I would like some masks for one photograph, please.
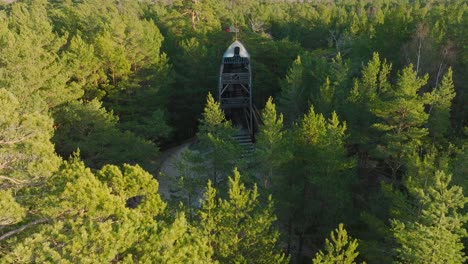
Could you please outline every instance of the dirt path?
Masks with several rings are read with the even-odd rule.
[[[155,177],[159,183],[159,192],[164,200],[170,199],[170,191],[176,188],[175,183],[176,185],[178,174],[175,164],[181,160],[181,156],[184,151],[191,145],[195,142],[195,138],[187,140],[180,145],[167,150],[162,153],[156,162],[159,166],[160,170]]]

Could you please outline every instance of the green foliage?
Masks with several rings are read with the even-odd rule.
[[[321,106],[320,108],[326,110],[322,112],[328,112],[332,102],[335,92],[335,90],[333,86],[331,86],[330,81],[331,80],[327,77],[325,82],[320,88],[320,98]]]
[[[428,76],[421,78],[417,77],[416,73],[410,64],[399,74],[397,82],[395,86],[383,93],[382,99],[377,101],[371,110],[373,114],[380,118],[380,122],[373,124],[373,128],[384,132],[383,142],[376,147],[392,170],[392,176],[395,180],[397,172],[404,163],[404,159],[415,149],[421,145],[424,138],[429,133],[425,127],[428,119],[428,115],[424,110],[424,106],[426,101],[418,92],[423,85],[426,84]]]
[[[119,81],[125,81],[127,77],[131,71],[131,65],[129,61],[125,58],[125,49],[120,43],[116,42],[115,36],[114,38],[109,31],[104,31],[101,35],[96,38],[96,42],[97,54],[99,54],[99,59],[103,62],[103,66],[106,68],[106,72],[110,79],[111,85],[116,86]]]
[[[323,114],[330,115],[333,111],[346,112],[340,101],[344,100],[348,89],[349,61],[343,59],[340,53],[335,54],[328,50],[316,50],[312,52],[307,52],[298,57],[290,68],[285,80],[282,83],[282,89],[279,98],[279,108],[285,115],[287,121],[291,123],[307,111],[308,107],[312,104]]]
[[[26,210],[19,205],[16,201],[11,190],[0,190],[0,225],[5,226],[15,224],[19,222],[24,218]]]
[[[451,181],[451,175],[439,171],[435,173],[435,181],[433,185],[426,189],[417,188],[417,197],[423,205],[420,218],[416,221],[405,222],[398,220],[392,220],[392,230],[397,241],[400,246],[396,250],[400,261],[404,263],[463,263],[466,259],[461,241],[461,237],[466,237],[466,230],[463,224],[468,220],[465,214],[461,214],[459,211],[468,201],[460,187],[456,186],[449,186]]]
[[[76,89],[84,89],[84,99],[91,99],[95,98],[100,99],[105,96],[105,91],[99,89],[99,84],[106,83],[106,77],[99,60],[95,55],[95,49],[93,45],[85,42],[80,35],[75,35],[70,41],[69,46],[64,55],[64,60],[65,58],[67,68],[71,75],[70,81],[72,86]]]
[[[55,22],[56,30],[72,32],[73,36],[64,54],[71,77],[70,82],[74,87],[83,89],[85,102],[94,99],[102,99],[106,107],[112,109],[120,118],[119,127],[123,130],[128,130],[148,139],[157,141],[168,136],[171,129],[167,126],[163,111],[168,95],[164,95],[172,81],[170,68],[167,63],[167,56],[160,51],[163,37],[158,28],[153,21],[141,18],[139,14],[141,8],[130,2],[121,3],[117,5],[111,1],[89,1],[82,3],[68,3],[60,6],[53,12],[52,17]]]
[[[183,215],[177,216],[174,222],[163,221],[160,216],[164,213],[166,205],[157,194],[158,184],[151,175],[137,166],[124,165],[122,170],[115,166],[107,165],[94,175],[84,164],[75,157],[65,164],[54,178],[54,182],[49,183],[49,193],[55,195],[47,197],[46,220],[35,224],[40,224],[32,235],[19,237],[12,246],[12,250],[3,256],[2,261],[11,262],[76,262],[91,263],[129,260],[147,262],[163,262],[178,263],[189,260],[204,262],[209,262],[211,258],[211,250],[206,244],[205,240],[186,221]],[[127,201],[137,197],[141,198],[133,204]]]
[[[391,64],[387,64],[386,60],[381,61],[378,53],[373,53],[373,57],[363,68],[361,72],[361,78],[354,81],[354,84],[347,99],[348,107],[344,113],[350,123],[351,137],[352,135],[351,141],[358,144],[365,145],[371,140],[372,133],[369,129],[372,123],[376,121],[375,117],[371,111],[372,108],[378,99],[380,94],[388,90],[390,85],[387,80],[391,69]]]
[[[361,221],[366,224],[366,230],[361,231],[362,235],[360,243],[360,254],[370,263],[379,262],[390,263],[394,261],[394,255],[391,250],[397,246],[390,229],[388,225],[388,213],[387,211],[390,203],[388,197],[378,193],[379,196],[374,198],[372,201],[374,207],[372,213],[365,212],[361,214]]]
[[[339,224],[338,228],[331,232],[330,239],[332,240],[326,239],[325,243],[325,247],[326,253],[319,251],[316,255],[312,262],[312,263],[317,264],[321,263],[328,264],[342,263],[343,264],[353,264],[357,262],[355,260],[359,254],[356,250],[357,250],[358,244],[357,240],[352,238],[348,236],[347,232],[344,228],[343,224]]]
[[[215,29],[219,28],[219,20],[215,18],[216,14],[217,8],[222,8],[220,5],[224,3],[217,3],[211,0],[198,1],[182,0],[178,0],[173,2],[173,7],[178,11],[173,15],[177,16],[173,20],[183,20],[178,23],[184,23],[184,29],[189,31],[189,28],[194,31],[198,33],[206,33]]]
[[[137,247],[141,255],[140,261],[144,263],[211,263],[213,262],[212,258],[213,250],[208,244],[206,239],[201,235],[199,231],[188,224],[183,214],[179,214],[172,224],[166,227],[161,232],[151,232],[146,240],[139,241],[142,244]]]
[[[460,186],[465,190],[465,195],[468,188],[468,180],[466,176],[468,172],[468,143],[464,143],[460,148],[461,149],[456,150],[456,155],[454,158],[450,159],[449,166],[451,172],[453,172],[453,179],[454,183]]]
[[[4,188],[25,186],[40,181],[49,177],[57,168],[59,164],[59,159],[54,152],[53,146],[49,140],[52,135],[52,119],[45,113],[41,113],[36,111],[32,112],[25,110],[19,100],[10,92],[3,88],[0,88],[0,103],[3,109],[0,114],[0,187]]]
[[[234,168],[233,177],[229,177],[228,199],[217,198],[216,191],[209,180],[200,212],[200,224],[202,232],[208,240],[209,245],[213,248],[214,252],[213,258],[223,263],[285,263],[284,255],[276,252],[275,246],[279,235],[277,231],[273,229],[272,224],[276,219],[273,213],[273,204],[270,196],[266,205],[260,205],[256,186],[249,190],[240,182],[240,173]]]
[[[406,171],[401,180],[401,185],[386,183],[381,183],[380,195],[372,199],[372,214],[366,212],[361,217],[371,231],[362,236],[363,241],[362,246],[362,253],[367,256],[369,262],[373,261],[384,260],[387,262],[391,261],[394,254],[390,253],[388,249],[394,249],[399,247],[393,235],[393,231],[388,219],[398,219],[399,222],[405,223],[418,221],[421,217],[422,211],[425,205],[418,197],[420,190],[426,190],[435,184],[436,180],[436,172],[440,170],[446,170],[448,166],[446,153],[437,151],[434,147],[422,156],[416,152],[411,154],[406,163]],[[389,252],[388,256],[384,259],[379,252]]]
[[[447,154],[441,151],[438,151],[434,148],[428,150],[426,154],[422,158],[418,153],[414,153],[410,156],[410,160],[407,164],[406,174],[403,179],[403,182],[410,192],[413,192],[416,188],[425,189],[429,186],[433,185],[435,180],[432,176],[439,170],[447,171],[448,167],[448,159]]]
[[[276,111],[276,107],[273,102],[273,98],[271,96],[268,100],[262,113],[262,118],[261,118],[263,125],[262,129],[259,131],[258,140],[260,142],[262,142],[258,145],[264,145],[269,148],[272,149],[274,148],[275,144],[277,144],[281,141],[283,134],[282,130],[283,128],[283,115],[281,114],[278,115]],[[273,150],[270,149],[270,153],[273,153]]]
[[[200,134],[211,134],[215,133],[220,135],[225,133],[225,130],[229,130],[230,124],[226,119],[224,113],[220,108],[219,103],[216,102],[210,92],[209,94],[208,92],[206,105],[204,109],[203,117],[200,121]]]
[[[280,81],[287,75],[292,62],[297,58],[301,50],[300,46],[298,44],[287,39],[277,40],[273,39],[266,33],[262,33],[258,34],[244,31],[245,36],[240,39],[245,45],[251,55],[253,74],[254,100],[257,105],[262,105],[266,103],[267,99],[271,96],[277,97],[278,95],[283,94],[282,90],[287,89],[285,81]],[[269,14],[261,14],[265,15]]]
[[[296,171],[304,176],[306,182],[302,188],[305,195],[303,203],[309,203],[304,207],[311,208],[307,211],[313,215],[321,215],[322,220],[318,221],[322,224],[331,225],[326,219],[339,219],[339,215],[344,216],[346,210],[351,210],[352,205],[348,203],[350,194],[350,190],[353,180],[351,167],[355,166],[353,160],[347,157],[346,151],[344,145],[346,127],[346,123],[339,122],[337,114],[333,113],[331,118],[327,120],[319,113],[315,113],[313,107],[311,107],[309,113],[304,117],[296,131],[293,135],[296,139],[293,153],[294,157],[292,163],[297,168],[301,169]],[[312,206],[311,201],[315,202],[317,206]],[[323,201],[328,201],[325,207]]]
[[[79,147],[82,156],[89,166],[96,168],[108,163],[137,163],[147,166],[150,159],[156,156],[158,149],[150,142],[146,141],[130,132],[121,132],[117,127],[118,118],[111,112],[107,112],[98,100],[94,100],[89,102],[71,102],[60,107],[55,114],[55,121],[58,127],[53,140],[57,145],[57,152],[64,156],[69,155]]]
[[[232,137],[236,131],[232,126],[230,121],[226,120],[224,113],[221,109],[218,102],[215,102],[210,92],[207,97],[207,102],[204,110],[203,117],[200,121],[200,128],[198,134],[199,141],[195,147],[195,151],[199,151],[203,158],[199,163],[202,166],[201,175],[206,174],[217,187],[219,181],[223,179],[221,177],[226,176],[240,157],[240,148]]]
[[[453,98],[455,97],[455,93],[454,86],[452,79],[453,74],[450,67],[446,74],[445,74],[439,87],[433,90],[431,94],[432,99],[431,106],[430,114],[428,122],[429,129],[430,135],[436,138],[440,141],[446,136],[449,131],[451,126],[450,117],[450,112]]]
[[[171,88],[168,93],[170,105],[167,106],[171,115],[172,123],[178,130],[178,136],[186,138],[195,134],[198,118],[203,111],[207,92],[213,92],[217,82],[216,75],[219,66],[218,62],[219,54],[210,54],[208,48],[209,46],[214,44],[207,39],[190,36],[167,41],[169,46],[168,53],[174,66],[175,76],[175,80]]]
[[[263,111],[261,119],[263,124],[260,128],[258,133],[256,147],[256,153],[258,160],[262,167],[260,172],[265,173],[264,182],[265,187],[271,185],[270,181],[274,180],[275,176],[278,172],[277,171],[285,160],[284,145],[284,139],[285,133],[283,130],[283,114],[277,114],[275,105],[272,98],[270,97],[267,102]]]
[[[316,249],[327,232],[343,222],[362,239],[359,257],[375,263],[461,263],[466,261],[462,241],[466,242],[466,200],[461,188],[449,186],[450,177],[438,170],[451,171],[454,183],[466,188],[466,155],[467,79],[466,17],[468,5],[463,0],[443,1],[299,1],[221,0],[127,1],[101,0],[77,1],[0,1],[0,262],[135,263],[285,262],[275,245],[282,245],[300,261],[309,249]],[[253,72],[254,101],[257,106],[266,104],[256,143],[255,159],[243,158],[239,147],[232,137],[236,130],[210,95],[204,110],[206,94],[216,88],[221,54],[235,37],[221,30],[231,25],[241,28],[237,36],[249,50]],[[198,142],[190,147],[180,162],[178,184],[183,196],[164,202],[158,195],[159,184],[137,164],[155,171],[158,144],[168,148],[179,140],[194,136],[199,124]],[[336,263],[330,259],[347,252],[351,263],[357,244],[350,238],[347,248],[345,231],[340,226],[327,244],[327,251],[316,256],[316,261]],[[244,182],[261,183],[261,193],[273,193],[276,202],[259,200],[258,190],[245,188],[235,171],[228,193],[223,183],[235,165],[242,169]],[[208,177],[218,190],[209,187],[199,214],[196,201]],[[60,167],[60,156],[67,157],[79,147],[84,163],[74,156]],[[281,239],[273,228],[273,209],[278,214]],[[277,97],[278,114],[270,96]],[[174,189],[161,183],[165,193]],[[354,155],[360,158],[355,171]],[[206,220],[192,222],[197,215]],[[181,200],[187,204],[175,206]]]
[[[153,180],[152,176],[137,165],[133,166],[124,163],[122,172],[117,166],[111,165],[105,165],[102,169],[97,172],[97,176],[100,181],[106,183],[111,190],[111,193],[121,197],[127,201],[127,205],[134,207],[134,206],[129,199],[137,197],[142,198],[137,204],[136,209],[147,215],[149,217],[156,215],[160,215],[165,208],[165,204],[161,199],[159,195],[155,190],[159,190],[159,185],[157,181]]]
[[[66,71],[59,53],[65,43],[65,37],[60,37],[54,34],[48,19],[45,1],[35,1],[31,4],[19,3],[12,5],[8,16],[0,15],[1,22],[0,31],[0,82],[1,86],[14,94],[21,101],[23,106],[31,111],[45,112],[47,108],[56,106],[64,102],[78,98],[82,95],[82,91],[66,86],[68,80]]]
[[[348,100],[352,102],[357,102],[364,103],[367,101],[372,101],[376,99],[378,94],[387,90],[389,85],[387,81],[388,75],[391,69],[391,65],[386,63],[386,61],[381,61],[378,53],[373,53],[372,59],[363,68],[361,72],[362,78],[357,82],[355,82],[349,98]]]
[[[352,171],[354,164],[353,159],[348,157],[344,146],[345,138],[346,124],[339,121],[335,112],[330,119],[326,120],[322,114],[315,112],[312,106],[309,111],[287,136],[290,143],[281,153],[289,157],[281,168],[281,174],[273,183],[274,196],[278,203],[279,216],[288,231],[285,235],[290,245],[296,239],[299,246],[297,258],[299,258],[302,250],[301,245],[306,243],[316,245],[318,242],[315,235],[313,239],[304,240],[312,231],[316,234],[322,234],[338,222],[352,219],[353,211],[351,202],[351,188],[355,181]]]
[[[320,68],[324,67],[325,69],[321,76],[317,76],[318,81],[322,81],[323,83],[311,97],[312,102],[316,105],[318,110],[324,114],[329,115],[334,111],[336,111],[342,115],[343,115],[349,111],[342,103],[345,99],[349,90],[350,82],[350,64],[349,60],[343,58],[339,51],[335,56],[324,65],[318,65],[315,67]],[[317,73],[318,69],[313,71]]]
[[[88,262],[99,261],[110,261],[121,251],[136,240],[135,227],[130,220],[124,220],[130,212],[118,197],[111,195],[110,190],[92,174],[90,170],[80,161],[75,159],[65,164],[58,174],[50,191],[58,196],[51,196],[47,214],[51,223],[42,226],[35,234],[20,241],[6,257],[7,261],[74,261]],[[113,222],[112,217],[119,220]]]
[[[301,58],[298,56],[289,70],[285,81],[282,86],[281,94],[279,98],[279,103],[281,111],[285,115],[287,120],[291,123],[295,121],[300,115],[303,111],[304,106],[305,102],[303,98],[304,98],[304,90],[302,82],[303,67],[302,66]]]

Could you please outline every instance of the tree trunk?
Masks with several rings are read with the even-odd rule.
[[[291,248],[292,234],[292,222],[291,215],[288,219],[288,229],[287,233],[288,235],[287,241],[287,245],[286,256],[289,256],[291,252]]]
[[[301,263],[302,255],[303,239],[304,241],[303,233],[300,233],[298,239],[298,247],[296,263],[298,264]]]
[[[416,79],[417,77],[417,76],[419,72],[420,63],[421,51],[422,42],[420,38],[419,40],[418,52],[417,57],[416,72]]]
[[[195,29],[196,27],[196,13],[193,9],[191,12],[191,17],[192,29]]]

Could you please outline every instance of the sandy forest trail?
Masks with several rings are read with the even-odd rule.
[[[176,187],[175,185],[177,181],[178,173],[175,164],[182,159],[181,158],[182,153],[186,150],[195,142],[196,138],[192,138],[185,141],[179,145],[162,152],[158,159],[157,158],[156,163],[160,169],[158,170],[154,176],[159,183],[159,192],[161,196],[165,199],[170,199],[170,191]]]

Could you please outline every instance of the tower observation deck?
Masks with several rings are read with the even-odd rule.
[[[218,89],[218,100],[228,119],[241,130],[242,135],[250,137],[250,141],[253,142],[256,122],[254,122],[255,116],[254,108],[252,100],[253,99],[252,88],[252,76],[250,60],[250,56],[242,43],[236,40],[228,47],[223,56],[220,68],[220,73]]]

